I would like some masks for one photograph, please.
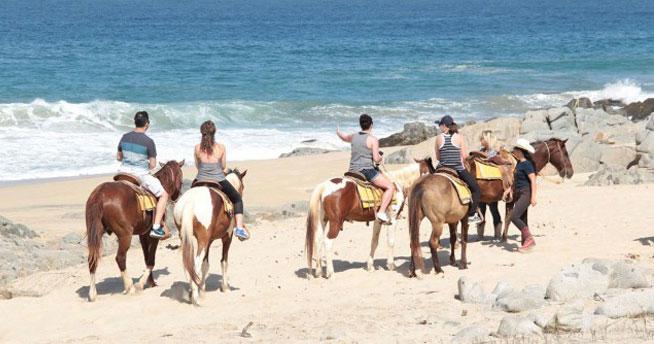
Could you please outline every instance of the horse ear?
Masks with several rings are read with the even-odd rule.
[[[568,140],[569,139],[566,139],[561,142],[564,144],[566,144]]]
[[[180,167],[183,167],[185,163],[185,159],[182,160],[182,161],[178,163],[179,168]]]
[[[160,167],[164,167],[166,165],[164,163],[160,161],[159,163]]]
[[[240,175],[241,178],[244,178],[246,175],[248,171],[247,169],[243,171]]]

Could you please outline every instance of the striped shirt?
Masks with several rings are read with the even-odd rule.
[[[143,133],[133,131],[124,134],[119,143],[118,147],[118,151],[123,153],[123,157],[119,172],[132,174],[137,176],[141,176],[149,174],[149,158],[156,157],[157,153],[155,144],[153,140]]]
[[[443,139],[443,143],[441,147],[439,147],[440,160],[439,161],[439,166],[448,167],[460,171],[464,170],[461,155],[461,148],[455,145],[452,141],[453,137],[458,134],[451,135],[447,134],[442,134]]]

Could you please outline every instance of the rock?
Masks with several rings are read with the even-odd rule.
[[[617,262],[612,268],[609,280],[609,288],[621,288],[625,289],[634,288],[647,288],[651,286],[651,284],[648,280],[646,270],[636,264],[624,262]]]
[[[495,296],[491,294],[486,294],[481,286],[478,282],[475,282],[464,276],[458,279],[458,296],[461,301],[465,303],[482,304],[492,304],[495,300]]]
[[[615,321],[603,315],[588,314],[584,316],[583,331],[593,333],[605,333],[607,330]]]
[[[640,155],[639,166],[649,168],[654,168],[654,115],[651,115],[644,129],[638,132],[635,140],[637,145],[636,148],[637,153]]]
[[[574,110],[578,108],[593,108],[594,104],[589,98],[585,97],[579,97],[581,98],[577,98],[570,100],[566,106],[571,109]]]
[[[626,106],[628,104],[626,104],[621,100],[607,99],[604,99],[593,102],[593,108],[603,108],[606,112],[606,108],[613,107],[619,107],[621,108]]]
[[[514,337],[525,337],[542,335],[542,329],[536,325],[533,321],[526,317],[504,317],[501,322],[497,331],[497,335],[501,337],[507,338]]]
[[[588,264],[578,264],[569,266],[563,269],[552,278],[549,283],[546,292],[547,299],[559,302],[565,302],[581,298],[591,297],[596,293],[600,294],[606,291],[609,285],[609,279],[607,275],[593,269],[592,265]]]
[[[521,135],[537,131],[546,131],[551,129],[548,123],[548,110],[534,110],[526,112],[520,129],[520,133]]]
[[[410,145],[418,144],[426,140],[439,134],[439,129],[434,126],[428,126],[421,122],[413,122],[409,123],[406,123],[402,132],[393,134],[388,137],[379,140],[380,147],[386,147]]]
[[[635,102],[628,105],[624,107],[625,112],[627,116],[631,117],[632,121],[636,122],[645,119],[649,116],[654,112],[654,98],[649,98],[642,102]]]
[[[530,312],[527,317],[535,323],[539,327],[542,329],[545,329],[552,326],[555,322],[556,312],[550,309],[543,309],[536,312]]]
[[[279,156],[279,158],[286,158],[290,157],[303,156],[323,154],[328,153],[336,151],[334,150],[311,147],[301,147],[293,149],[290,153],[284,153]]]
[[[23,239],[27,238],[30,239],[35,238],[39,236],[36,232],[30,229],[26,226],[22,224],[17,224],[4,217],[0,216],[0,236],[11,238],[18,238]]]
[[[494,309],[499,309],[508,312],[521,312],[542,307],[544,303],[545,292],[544,288],[539,285],[529,285],[521,291],[516,291],[505,293],[502,296],[498,297],[494,305]]]
[[[465,328],[455,334],[450,343],[457,344],[480,343],[488,340],[490,335],[490,331],[483,327],[478,325],[474,325]]]
[[[608,145],[600,144],[601,154],[600,163],[606,165],[613,165],[617,166],[626,167],[636,159],[636,151],[634,147],[624,146],[620,146]]]
[[[390,154],[386,157],[385,158],[385,163],[390,164],[407,164],[413,162],[409,149],[405,148],[404,148]]]
[[[654,289],[646,289],[648,290],[636,291],[627,293],[613,297],[598,306],[594,313],[597,315],[603,315],[614,319],[624,317],[634,317],[654,314]]]
[[[588,136],[584,136],[580,143],[576,147],[573,151],[569,151],[570,157],[574,170],[579,173],[584,172],[596,171],[600,166],[599,162],[602,152],[592,137]]]
[[[514,291],[510,285],[510,284],[504,281],[499,281],[501,282],[498,282],[495,288],[492,293],[492,294],[496,295],[497,299],[505,296]]]
[[[619,185],[629,185],[646,183],[650,183],[654,182],[654,173],[647,169],[634,167],[627,169],[622,166],[616,166],[602,165],[599,171],[591,175],[585,183],[586,186],[596,186]]]
[[[579,332],[583,330],[584,326],[584,315],[583,317],[584,304],[583,300],[578,300],[570,304],[565,304],[556,311],[554,323],[547,328],[548,331],[557,332],[561,331],[566,332]]]
[[[574,112],[570,108],[566,107],[559,108],[552,108],[547,110],[547,119],[549,126],[551,130],[560,131],[568,130],[569,131],[577,131],[575,116]]]

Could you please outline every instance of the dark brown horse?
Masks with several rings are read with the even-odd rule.
[[[209,270],[209,252],[212,242],[219,239],[223,241],[221,266],[223,274],[222,279],[221,291],[226,293],[229,289],[227,273],[228,263],[228,255],[233,235],[234,221],[234,216],[229,214],[225,210],[225,201],[214,188],[205,186],[195,186],[185,193],[176,204],[174,210],[174,220],[179,229],[182,251],[183,265],[190,284],[190,300],[195,305],[200,306],[200,293],[205,291],[206,276]],[[242,195],[244,188],[243,179],[248,171],[241,172],[237,169],[227,171],[226,176],[227,181]]]
[[[358,195],[355,182],[346,178],[334,178],[318,185],[314,190],[310,199],[309,210],[307,217],[305,243],[308,267],[307,278],[311,278],[312,272],[314,276],[318,277],[322,276],[322,249],[325,249],[326,271],[325,278],[333,277],[334,271],[332,260],[333,241],[342,229],[345,221],[373,222],[373,233],[367,267],[369,271],[373,271],[373,261],[378,242],[381,229],[381,225],[375,218],[375,208],[363,209]],[[395,198],[397,203],[389,207],[391,214],[390,218],[396,220],[403,208],[406,193],[415,180],[420,176],[420,172],[423,168],[420,164],[416,163],[396,171],[385,173],[395,186],[396,192]],[[395,229],[397,220],[395,226],[388,226],[387,239],[388,248],[387,267],[391,271],[395,268],[394,257]],[[317,251],[316,267],[313,271],[313,262],[314,250]],[[322,230],[320,234],[316,236],[319,223]],[[325,227],[329,224],[329,228]]]
[[[114,233],[118,240],[118,250],[115,258],[123,278],[125,295],[133,290],[133,283],[126,271],[126,254],[130,246],[133,235],[139,235],[146,265],[146,269],[137,284],[137,289],[156,285],[152,273],[155,263],[155,256],[159,240],[150,238],[149,234],[152,224],[152,214],[142,212],[139,208],[135,191],[128,185],[123,182],[105,182],[96,187],[90,195],[86,204],[86,215],[88,258],[88,263],[90,274],[89,301],[95,301],[97,294],[95,283],[95,274],[98,263],[101,257],[102,237],[104,233]],[[162,185],[173,201],[179,197],[182,184],[182,167],[184,162],[169,161],[165,164],[161,164],[161,169],[153,175],[161,181]]]

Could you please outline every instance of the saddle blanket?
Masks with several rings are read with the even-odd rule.
[[[383,190],[377,187],[370,183],[361,181],[355,178],[345,177],[347,179],[354,182],[356,184],[357,190],[362,207],[364,209],[376,208],[380,206],[383,193]],[[398,202],[397,201],[394,193],[394,195],[391,204],[394,205]]]
[[[434,173],[437,175],[442,176],[448,179],[452,184],[457,193],[458,197],[460,201],[463,205],[471,203],[471,194],[470,190],[466,184],[461,180],[450,175],[445,173]]]
[[[120,180],[118,181],[128,186],[135,192],[138,206],[140,211],[144,212],[146,211],[150,211],[156,208],[157,198],[151,193],[145,190],[141,187],[136,185],[129,181],[125,180]]]
[[[483,161],[479,159],[475,159],[476,171],[476,179],[489,180],[503,180],[502,172],[499,166]]]

